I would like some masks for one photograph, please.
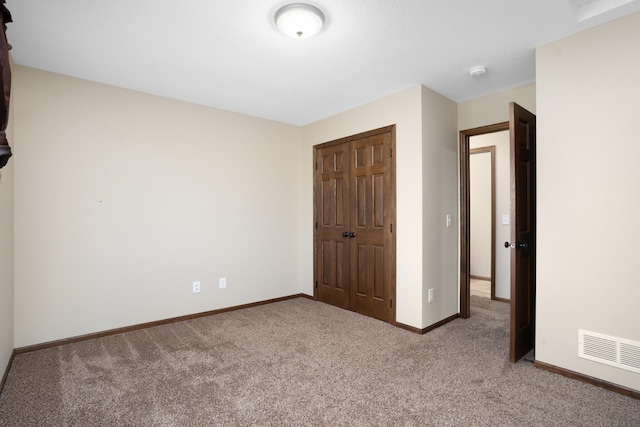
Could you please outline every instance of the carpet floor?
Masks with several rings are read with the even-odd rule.
[[[300,298],[17,355],[0,398],[0,426],[207,426],[640,426],[640,401],[607,390],[538,369],[526,360],[513,364],[508,361],[508,304],[473,296],[471,319],[458,319],[421,336],[357,314],[304,298]]]

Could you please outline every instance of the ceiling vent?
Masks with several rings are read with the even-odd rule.
[[[579,357],[638,373],[640,373],[640,342],[636,342],[580,329],[579,334],[578,353]]]

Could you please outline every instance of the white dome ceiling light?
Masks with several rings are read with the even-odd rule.
[[[293,38],[306,38],[311,37],[319,32],[323,28],[325,17],[322,11],[316,7],[308,4],[300,3],[292,3],[282,7],[275,13],[275,22],[278,29],[286,35]]]

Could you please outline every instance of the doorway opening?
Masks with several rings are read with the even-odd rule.
[[[510,216],[511,202],[510,179],[510,149],[509,130],[471,136],[469,140],[470,148],[470,261],[471,293],[494,300],[505,302],[510,302],[510,252],[503,247],[503,242],[510,240]]]
[[[480,135],[509,130],[510,185],[510,216],[509,220],[510,238],[502,245],[509,251],[510,263],[510,332],[509,359],[514,363],[534,348],[535,328],[536,267],[536,116],[513,102],[509,106],[509,121],[497,124],[466,130],[460,132],[460,236],[460,318],[468,318],[470,314],[470,226],[470,140],[472,136]]]
[[[509,121],[497,124],[466,130],[460,132],[461,192],[461,212],[460,216],[461,230],[461,254],[460,297],[460,318],[466,318],[470,317],[470,293],[471,279],[475,272],[471,268],[472,256],[471,245],[472,239],[471,234],[472,226],[471,203],[471,160],[472,152],[477,149],[472,148],[472,139],[501,132],[509,131]],[[496,299],[496,281],[495,253],[496,241],[494,236],[491,245],[491,268],[490,272],[491,288],[491,298]],[[492,212],[491,225],[493,229],[491,234],[495,236],[495,207]]]

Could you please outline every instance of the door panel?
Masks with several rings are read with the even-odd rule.
[[[384,189],[385,179],[384,175],[378,174],[372,177],[373,183],[373,190],[372,195],[373,199],[372,203],[373,215],[373,227],[379,229],[384,228]]]
[[[511,286],[510,359],[513,363],[518,360],[534,347],[535,321],[535,300],[536,280],[535,276],[536,252],[536,116],[514,103],[510,103],[511,154],[511,176],[512,206],[511,241],[515,247],[511,249]]]
[[[314,179],[316,231],[315,263],[317,299],[389,322],[395,323],[395,309],[393,302],[395,291],[395,240],[392,229],[395,213],[394,174],[392,156],[394,136],[394,127],[388,127],[325,144],[315,148],[316,169]]]
[[[355,222],[356,228],[367,228],[367,212],[368,208],[367,201],[369,191],[368,190],[368,176],[356,176],[355,179]]]
[[[373,278],[373,297],[381,300],[385,300],[385,283],[384,270],[385,272],[384,263],[385,258],[384,251],[385,253],[384,246],[377,245],[373,247],[373,259],[374,263],[373,270],[374,273]]]

